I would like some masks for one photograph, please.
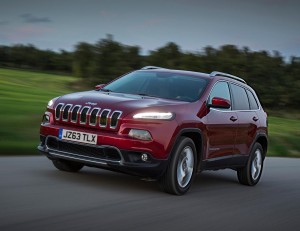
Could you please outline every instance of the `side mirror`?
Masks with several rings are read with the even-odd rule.
[[[211,108],[218,108],[229,109],[231,106],[231,104],[229,100],[222,98],[218,97],[214,97],[212,100],[211,104],[208,104],[208,107]]]
[[[96,85],[95,88],[97,90],[99,90],[103,88],[106,84],[98,84],[100,85]]]

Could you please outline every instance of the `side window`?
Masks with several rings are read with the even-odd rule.
[[[241,87],[234,84],[231,84],[231,88],[233,97],[233,109],[236,110],[250,110],[249,102],[245,89]]]
[[[253,93],[248,90],[246,90],[249,100],[251,110],[257,110],[259,107],[257,102],[253,94]]]
[[[217,97],[223,98],[228,100],[231,101],[230,97],[230,93],[228,84],[227,83],[222,81],[223,82],[217,82],[213,88],[210,94],[209,101],[208,103],[211,103],[212,99],[212,98]],[[221,109],[224,110],[231,110],[231,108],[229,109]]]

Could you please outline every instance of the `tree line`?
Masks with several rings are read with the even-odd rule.
[[[137,46],[129,46],[113,40],[112,35],[100,40],[94,44],[83,42],[76,44],[74,51],[70,52],[62,50],[56,52],[49,50],[41,50],[31,45],[0,46],[0,67],[21,68],[64,73],[71,74],[81,78],[92,86],[99,83],[106,83],[119,76],[127,72],[149,65],[159,66],[167,68],[189,70],[209,73],[213,71],[218,71],[230,73],[244,78],[248,84],[256,90],[264,106],[271,109],[281,109],[285,108],[299,110],[300,100],[300,59],[292,56],[289,62],[285,62],[283,57],[277,52],[270,53],[266,51],[251,51],[248,47],[239,48],[234,45],[225,45],[218,48],[214,48],[210,46],[204,48],[199,52],[184,52],[177,44],[170,42],[155,50],[150,51],[148,55],[141,55],[141,48]]]

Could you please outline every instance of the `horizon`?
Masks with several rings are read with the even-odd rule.
[[[83,42],[94,44],[111,33],[115,40],[125,45],[141,47],[141,55],[146,55],[171,41],[177,44],[183,52],[201,52],[204,47],[210,46],[217,49],[224,45],[233,45],[240,49],[247,46],[251,51],[265,51],[271,54],[278,52],[287,61],[293,56],[300,57],[300,13],[300,2],[296,0],[260,0],[246,1],[230,0],[226,1],[216,0],[168,0],[161,2],[154,0],[151,3],[147,1],[129,0],[125,2],[116,0],[77,0],[53,1],[41,0],[29,0],[20,2],[16,0],[2,0],[0,11],[0,45],[11,46],[15,44],[33,44],[37,49],[57,51],[61,50],[74,51],[76,43]]]

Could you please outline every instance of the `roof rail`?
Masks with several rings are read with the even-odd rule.
[[[158,69],[166,69],[161,67],[155,66],[144,66],[146,67],[141,68],[141,70],[145,70]]]
[[[210,73],[210,76],[213,77],[218,76],[222,76],[234,79],[246,84],[246,81],[245,80],[241,78],[230,74],[224,73],[222,72],[214,71]]]

